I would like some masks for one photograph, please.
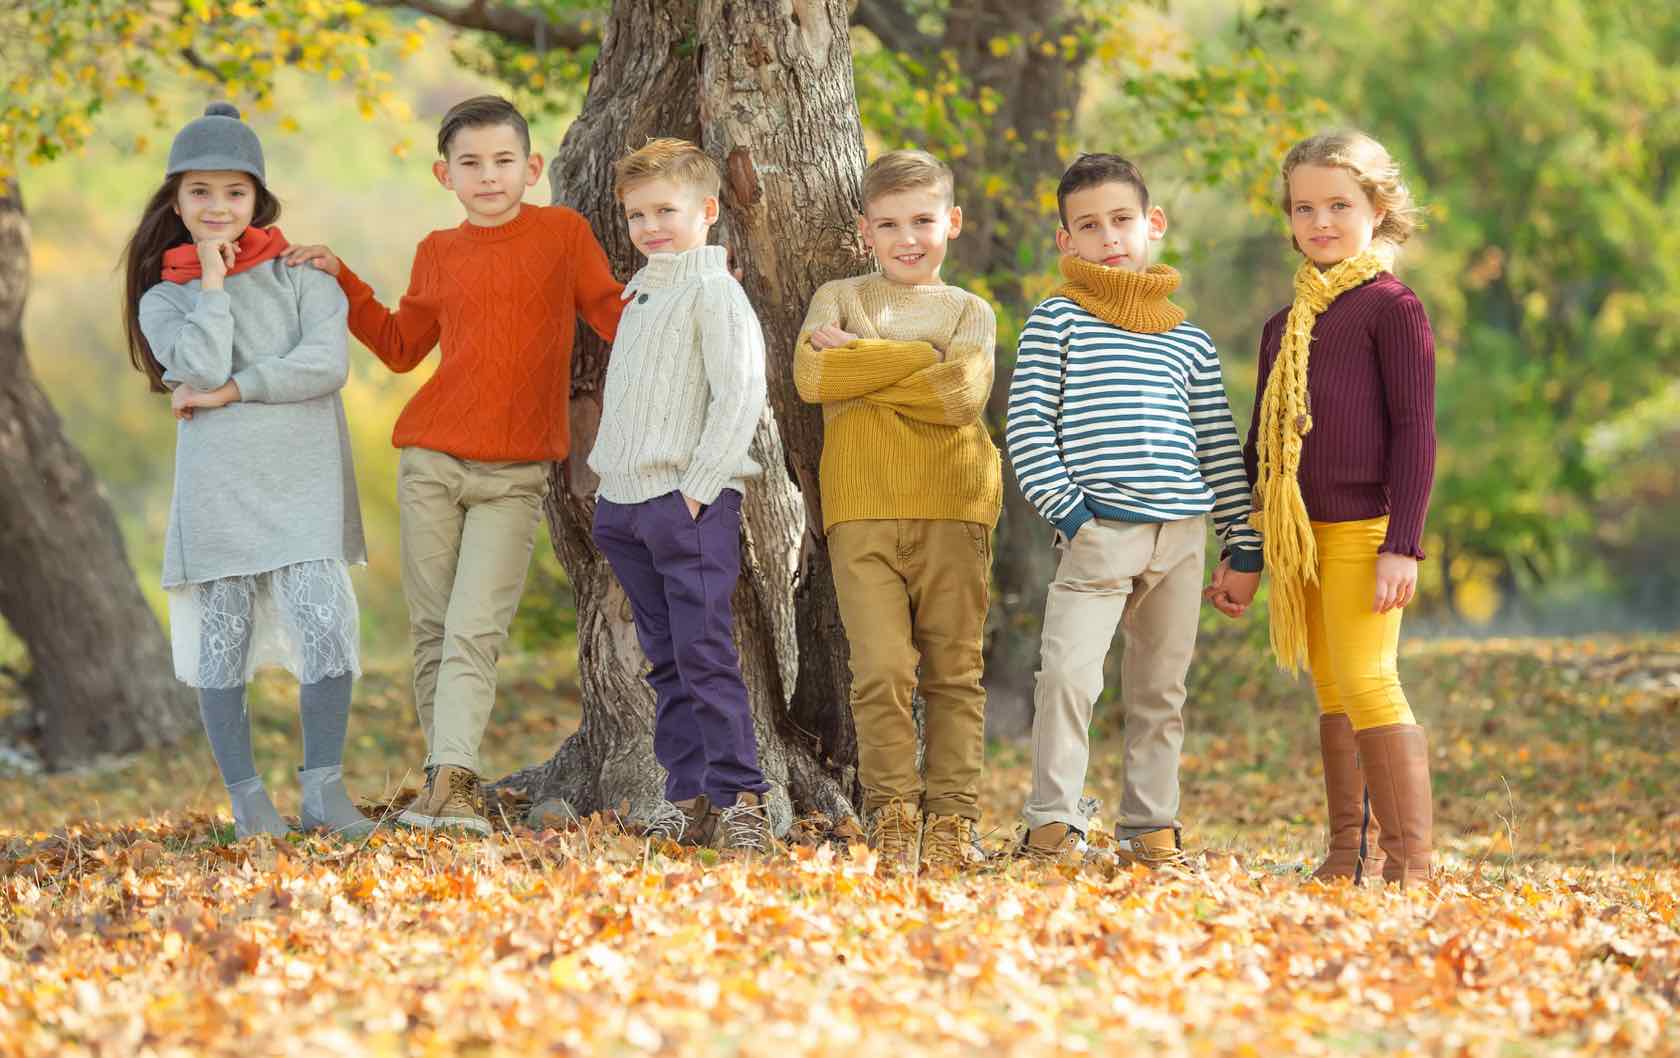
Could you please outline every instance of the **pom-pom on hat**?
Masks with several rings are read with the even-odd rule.
[[[266,183],[263,153],[260,142],[252,129],[241,120],[239,110],[229,102],[217,101],[208,105],[203,116],[187,123],[174,138],[169,155],[166,177],[189,171],[237,171],[249,174],[262,183]]]

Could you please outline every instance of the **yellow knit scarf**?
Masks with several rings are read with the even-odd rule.
[[[1061,273],[1066,281],[1055,293],[1073,300],[1092,314],[1117,327],[1137,333],[1159,333],[1171,330],[1185,320],[1185,311],[1167,299],[1179,286],[1180,276],[1171,266],[1155,265],[1141,273],[1106,267],[1070,255],[1061,257]]]
[[[1271,644],[1279,666],[1297,673],[1308,661],[1305,588],[1317,578],[1315,540],[1298,481],[1303,439],[1312,427],[1308,385],[1309,348],[1316,319],[1341,295],[1391,268],[1394,254],[1386,244],[1374,244],[1365,251],[1324,271],[1305,260],[1294,277],[1294,296],[1277,355],[1267,379],[1260,411],[1257,439],[1258,475],[1250,523],[1262,534],[1265,566],[1273,581],[1269,604]]]

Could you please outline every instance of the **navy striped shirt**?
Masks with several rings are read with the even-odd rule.
[[[1010,459],[1022,491],[1039,512],[1069,539],[1092,517],[1140,522],[1160,522],[1211,514],[1236,570],[1260,569],[1260,535],[1248,525],[1252,494],[1214,346],[1207,333],[1187,323],[1158,334],[1131,332],[1108,323],[1066,297],[1053,296],[1034,308],[1021,333],[1009,397],[1006,436]]]

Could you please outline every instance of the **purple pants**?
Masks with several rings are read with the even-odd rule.
[[[677,491],[640,503],[624,505],[598,499],[592,535],[628,595],[640,644],[652,668],[647,677],[658,698],[653,738],[655,755],[667,772],[665,796],[674,802],[705,794],[717,805],[732,806],[741,791],[763,793],[769,788],[758,766],[751,709],[732,636],[732,594],[740,573],[740,493],[727,488],[694,519]]]

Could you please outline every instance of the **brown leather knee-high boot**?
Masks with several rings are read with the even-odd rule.
[[[1427,739],[1422,728],[1415,724],[1391,724],[1359,731],[1355,737],[1373,812],[1382,829],[1380,845],[1387,858],[1382,873],[1385,882],[1398,882],[1403,886],[1428,880],[1432,862],[1432,801]]]
[[[1352,723],[1345,713],[1319,715],[1319,729],[1330,831],[1329,852],[1312,877],[1316,879],[1352,878],[1357,884],[1368,878],[1380,878],[1384,861],[1378,839],[1380,829],[1370,811]]]

